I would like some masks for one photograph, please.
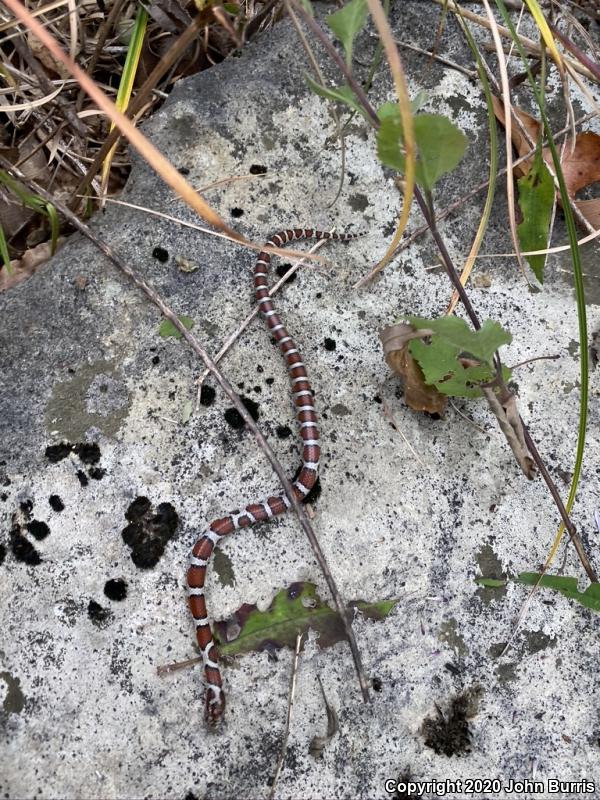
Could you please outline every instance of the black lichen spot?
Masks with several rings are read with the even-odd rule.
[[[48,536],[50,532],[50,528],[45,522],[37,520],[33,520],[28,522],[26,526],[28,531],[33,535],[36,540],[42,540]]]
[[[276,428],[276,435],[281,439],[289,438],[292,434],[292,430],[286,425],[281,425]]]
[[[168,251],[161,247],[157,245],[152,252],[152,256],[156,259],[161,263],[165,263],[169,260],[169,255]]]
[[[99,467],[91,467],[89,471],[89,475],[92,479],[97,480],[101,480],[106,474],[106,469]]]
[[[245,423],[239,412],[234,408],[230,408],[225,411],[224,417],[227,423],[235,429],[240,429],[244,427]],[[259,416],[259,406],[255,401],[247,397],[243,396],[239,398],[254,421],[257,421]]]
[[[283,264],[278,264],[275,271],[279,278],[283,278],[292,266],[290,263],[281,263]],[[297,271],[289,277],[287,282],[291,283],[295,281],[297,276]]]
[[[88,485],[89,481],[87,475],[81,470],[77,470],[77,471],[76,475],[82,487],[86,487]]]
[[[421,729],[425,745],[439,755],[443,754],[449,757],[454,755],[459,756],[469,753],[471,749],[471,734],[468,719],[474,715],[474,703],[480,690],[476,690],[472,692],[464,692],[452,699],[445,715],[436,704],[436,717],[428,717],[423,721]]]
[[[324,346],[327,351],[333,351],[335,350],[337,345],[335,340],[332,339],[328,337],[327,336],[324,340]]]
[[[90,600],[88,606],[88,615],[92,622],[94,624],[98,627],[103,628],[109,624],[112,616],[110,610],[103,608],[100,604],[93,600]]]
[[[22,534],[19,526],[14,526],[10,532],[9,536],[10,544],[10,548],[16,560],[31,565],[37,565],[41,563],[41,557],[35,548]]]
[[[51,507],[54,511],[58,513],[63,511],[65,507],[64,503],[58,495],[54,494],[49,497],[49,503]]]
[[[373,690],[377,692],[381,692],[383,687],[383,683],[381,679],[376,676],[372,678],[372,686]]]
[[[177,169],[180,174],[186,176],[190,174],[190,168],[186,166],[181,166],[177,168]]]
[[[378,395],[377,395],[373,397],[373,401],[378,404],[382,404],[382,398]]]
[[[257,175],[262,175],[267,173],[267,167],[266,167],[262,165],[254,164],[250,166],[249,170],[250,174]]]
[[[197,799],[196,795],[192,794],[194,793],[190,791],[185,795],[184,800],[197,800]]]
[[[6,555],[6,549],[5,545],[0,543],[0,565],[4,562]]]
[[[49,446],[45,449],[45,455],[51,463],[57,463],[67,457],[71,453],[73,446],[67,442]]]
[[[160,357],[157,355],[156,355],[152,357],[151,362],[154,365],[158,365],[160,362]]]
[[[203,385],[201,389],[200,396],[200,404],[204,406],[211,406],[215,399],[216,392],[214,388],[207,385]]]
[[[116,601],[121,601],[125,599],[127,595],[127,584],[125,580],[121,579],[110,579],[105,583],[104,590],[104,594],[110,599]]]
[[[173,536],[177,528],[179,520],[177,513],[170,503],[161,503],[154,514],[149,500],[144,497],[139,497],[131,503],[125,514],[130,523],[122,530],[122,537],[124,541],[131,549],[131,556],[134,563],[138,568],[147,569],[154,567],[163,554],[165,546]]]
[[[265,380],[265,381],[267,385],[272,385],[274,382],[274,378],[270,377]]]
[[[95,443],[78,443],[73,446],[73,451],[77,454],[83,463],[92,465],[95,464],[100,460],[101,454],[99,446]]]
[[[33,501],[30,499],[27,500],[20,503],[20,509],[23,515],[26,520],[30,520],[32,517],[33,505]]]
[[[244,212],[244,210],[238,207],[233,207],[230,211],[231,216],[235,218],[239,218],[243,216]]]
[[[148,498],[141,496],[132,501],[125,514],[126,519],[130,521],[137,521],[142,519],[147,513],[151,507],[151,503]]]

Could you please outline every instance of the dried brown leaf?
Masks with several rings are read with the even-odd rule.
[[[589,130],[577,134],[574,148],[570,137],[567,141],[561,155],[561,166],[568,194],[572,197],[580,190],[600,180],[600,135]],[[596,231],[600,226],[600,199],[574,201],[577,207],[588,222]],[[519,120],[534,142],[537,141],[541,125],[534,117],[519,109],[513,107],[513,113]],[[512,127],[512,141],[520,157],[531,151],[531,147],[516,125]],[[494,112],[500,123],[504,125],[504,110],[501,102],[493,97]],[[515,167],[515,174],[524,175],[529,169],[532,159],[528,159]],[[554,170],[551,154],[549,148],[544,148],[541,155],[553,174]]]
[[[10,261],[10,274],[5,267],[0,270],[0,292],[6,291],[24,281],[28,278],[36,271],[39,266],[49,260],[52,255],[50,242],[43,242],[35,247],[28,249],[23,255],[21,259]],[[58,248],[64,243],[64,238],[58,238]]]
[[[405,323],[400,323],[392,326],[388,326],[380,331],[380,337],[383,347],[386,362],[391,369],[402,378],[404,389],[404,396],[406,404],[413,410],[439,414],[443,413],[448,399],[437,391],[436,387],[426,385],[420,368],[408,351],[409,342],[415,337],[415,332],[411,326]]]

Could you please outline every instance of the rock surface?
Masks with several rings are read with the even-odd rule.
[[[498,658],[527,594],[513,582],[504,591],[481,590],[473,579],[536,569],[544,561],[558,518],[542,481],[526,482],[485,406],[460,401],[440,420],[409,412],[382,358],[377,330],[405,314],[435,316],[444,312],[450,292],[430,241],[419,240],[366,291],[350,288],[384,251],[400,206],[397,189],[375,160],[373,136],[357,117],[347,130],[345,184],[335,204],[341,157],[329,109],[304,86],[305,62],[292,27],[285,21],[227,62],[181,83],[143,130],[220,212],[255,242],[284,227],[308,226],[369,232],[358,242],[326,246],[328,273],[305,269],[276,302],[304,357],[316,394],[324,446],[321,494],[313,523],[341,592],[347,600],[397,598],[395,610],[381,623],[357,618],[354,626],[372,689],[372,704],[362,705],[349,651],[343,643],[322,652],[311,639],[301,660],[287,754],[275,796],[282,798],[386,798],[385,779],[462,780],[477,778],[591,780],[600,788],[597,668],[600,652],[595,615],[547,591],[537,594],[508,655]],[[55,258],[26,283],[0,298],[0,525],[2,643],[0,648],[1,796],[9,798],[266,798],[282,741],[292,655],[242,657],[225,671],[228,704],[224,726],[216,736],[205,729],[200,668],[158,677],[156,666],[194,656],[193,628],[185,603],[184,580],[188,551],[207,521],[279,489],[275,477],[250,436],[227,422],[230,403],[219,393],[184,424],[202,367],[182,343],[158,336],[158,311],[88,243],[75,235]],[[486,278],[469,290],[481,318],[497,319],[514,334],[506,363],[559,353],[559,361],[537,361],[517,371],[519,406],[564,496],[576,441],[579,374],[576,312],[565,259],[554,258],[543,291],[531,294],[512,259],[481,262]],[[192,318],[199,338],[213,354],[250,309],[252,254],[234,245],[137,210],[114,205],[93,220],[93,228],[154,284],[173,309]],[[245,602],[267,607],[275,592],[295,581],[313,580],[324,599],[328,593],[307,542],[292,516],[231,538],[208,580],[208,604],[215,617],[225,618]],[[260,322],[252,324],[221,365],[234,385],[257,405],[258,420],[292,475],[298,460],[285,370]],[[487,121],[478,85],[458,72],[406,51],[411,92],[428,91],[428,110],[448,114],[467,134],[471,146],[459,169],[439,185],[439,209],[483,179]],[[599,503],[598,370],[593,372],[588,451],[573,519],[595,561],[592,513]],[[193,221],[145,165],[136,159],[123,199]],[[431,47],[434,11],[427,3],[405,2],[393,21],[401,37]],[[461,264],[478,225],[481,196],[441,226],[452,255]],[[319,760],[309,755],[310,740],[327,729],[319,675],[340,727]],[[497,201],[484,252],[504,252],[510,248],[502,199]],[[456,62],[470,61],[451,19],[440,46]],[[563,543],[564,574],[583,575],[572,548]],[[368,64],[376,42],[363,35],[356,58]],[[389,83],[377,78],[372,95],[377,104],[391,97]],[[254,173],[259,165],[267,174],[209,188],[216,181]],[[383,415],[384,399],[411,448]],[[600,326],[600,308],[589,305],[590,331]],[[177,268],[177,256],[199,267],[191,273]],[[447,797],[468,797],[466,784]]]

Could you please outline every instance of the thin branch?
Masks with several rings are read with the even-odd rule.
[[[14,169],[4,157],[0,156],[0,165],[20,181],[45,200],[53,204],[68,221],[96,245],[151,301],[172,324],[209,369],[224,392],[231,401],[251,432],[273,468],[309,542],[335,603],[343,623],[350,647],[364,702],[370,702],[369,691],[358,648],[348,613],[312,527],[301,504],[297,499],[291,483],[268,442],[231,385],[199,342],[183,325],[175,314],[156,291],[141,275],[118,256],[107,243],[100,238],[59,200],[26,176],[19,170]]]
[[[296,638],[296,643],[291,673],[285,726],[281,746],[280,754],[278,759],[269,794],[269,800],[272,800],[275,794],[278,779],[284,762],[287,749],[291,719],[292,710],[295,696],[297,676],[299,663],[300,651],[302,643],[303,634],[298,634]]]

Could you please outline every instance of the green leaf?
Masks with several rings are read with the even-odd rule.
[[[596,583],[590,583],[587,587],[584,592],[579,592],[577,588],[577,578],[565,576],[544,575],[541,580],[539,585],[544,588],[549,588],[559,592],[564,596],[577,602],[583,606],[597,612],[600,612],[600,584]],[[532,586],[536,584],[541,575],[537,573],[523,572],[518,575],[515,580],[526,585]]]
[[[512,335],[503,329],[500,324],[491,320],[485,320],[479,330],[472,330],[464,320],[453,316],[448,316],[437,319],[430,319],[414,317],[409,317],[408,320],[412,326],[418,329],[429,328],[442,337],[460,351],[483,361],[491,361],[495,352],[499,347],[512,341]]]
[[[531,251],[543,249],[547,247],[549,228],[553,210],[555,189],[553,179],[543,160],[539,143],[534,159],[528,173],[517,181],[519,196],[518,200],[523,219],[517,228],[520,246],[525,251]],[[526,256],[527,260],[537,279],[543,284],[543,273],[546,257],[541,255]]]
[[[325,19],[326,23],[344,47],[347,65],[351,66],[353,44],[356,36],[364,26],[367,15],[367,7],[366,0],[349,0],[351,1],[339,10],[329,15]]]
[[[454,169],[463,157],[468,141],[464,134],[444,116],[434,114],[424,113],[414,117],[413,123],[415,139],[417,145],[416,182],[427,191],[431,191],[440,177]],[[377,151],[379,159],[383,164],[403,173],[406,164],[402,150],[403,136],[399,111],[396,104],[386,102],[377,112],[381,123],[377,135]]]
[[[461,160],[468,145],[468,141],[465,135],[445,116],[430,114],[420,114],[415,117],[414,122],[415,138],[418,146],[419,160],[422,172],[422,187],[431,190],[442,175],[452,171]]]
[[[421,338],[412,340],[409,345],[409,351],[423,372],[425,383],[432,385],[442,394],[471,398],[481,396],[480,384],[489,382],[496,375],[492,356],[501,345],[510,343],[512,336],[497,323],[487,319],[478,331],[471,330],[464,320],[452,316],[433,320],[409,316],[408,321],[415,329],[432,331],[427,341]],[[470,357],[482,363],[465,367],[458,361],[459,357]],[[502,374],[507,380],[510,376],[510,370]]]
[[[337,612],[319,598],[314,583],[296,583],[277,593],[266,611],[259,611],[255,605],[243,604],[230,620],[216,622],[213,631],[219,644],[219,653],[228,656],[265,649],[288,647],[294,650],[297,635],[312,629],[319,633],[318,644],[324,649],[346,638],[344,627]],[[386,600],[373,603],[358,601],[349,603],[349,607],[358,609],[366,618],[380,621],[389,614],[398,600]],[[239,630],[239,634],[231,642],[231,629]]]
[[[325,87],[317,83],[307,75],[304,76],[309,86],[315,94],[331,100],[337,101],[347,105],[355,111],[365,116],[365,111],[361,104],[357,101],[351,88],[346,85],[335,87]]]
[[[0,223],[0,256],[2,263],[5,267],[9,275],[11,274],[10,257],[4,231]]]
[[[235,17],[239,13],[240,9],[239,5],[235,3],[229,3],[225,2],[223,5],[224,10]]]
[[[487,588],[498,588],[505,587],[507,583],[506,580],[490,578],[480,577],[475,579],[475,582],[480,585]]]
[[[166,338],[172,337],[178,339],[182,339],[182,334],[175,327],[170,320],[166,319],[160,323],[158,332],[161,337]],[[178,315],[178,319],[187,330],[189,330],[194,326],[194,321],[185,315]]]

